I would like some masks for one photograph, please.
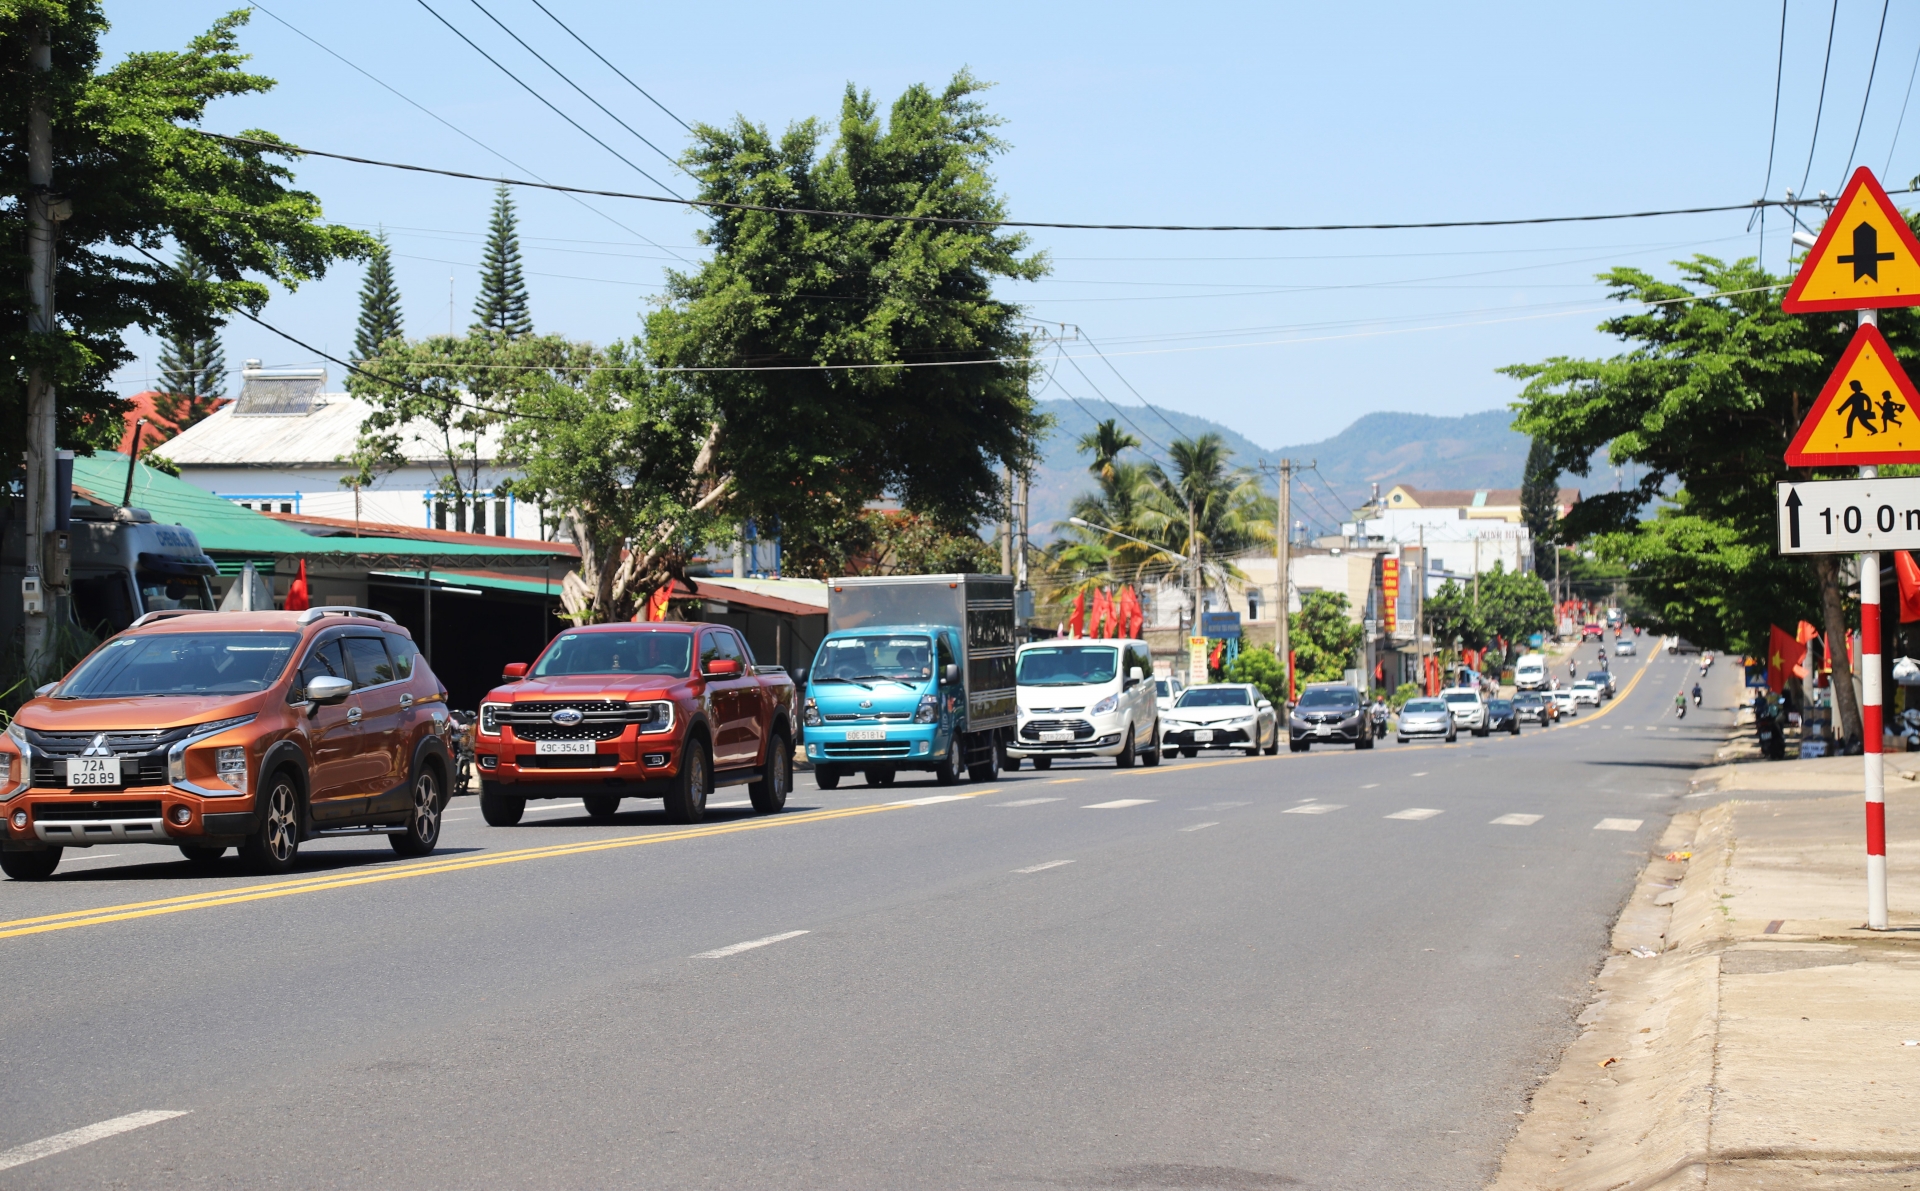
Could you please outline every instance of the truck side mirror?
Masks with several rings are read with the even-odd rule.
[[[502,676],[503,681],[515,681],[523,679],[528,670],[528,663],[510,663],[504,666]]]
[[[706,664],[705,671],[710,677],[735,677],[741,673],[741,662],[734,658],[714,658]]]
[[[307,700],[317,705],[324,706],[337,704],[343,701],[352,693],[353,685],[351,681],[345,678],[328,675],[322,675],[311,680],[306,684],[305,695]]]
[[[1143,671],[1141,667],[1137,666],[1129,667],[1127,683],[1128,687],[1143,681]]]
[[[942,681],[950,685],[959,682],[960,672],[958,663],[948,663],[942,669]]]

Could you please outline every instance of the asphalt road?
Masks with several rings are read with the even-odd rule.
[[[1725,737],[1738,676],[1715,666],[1706,709],[1676,721],[1671,703],[1698,666],[1666,655],[1617,663],[1630,689],[1599,713],[1513,738],[1172,762],[1154,770],[1065,765],[981,785],[801,788],[783,816],[722,807],[697,829],[668,827],[652,802],[595,827],[574,807],[547,803],[516,829],[487,828],[469,798],[455,801],[441,851],[422,864],[355,840],[311,846],[296,880],[193,874],[171,851],[131,845],[74,854],[51,883],[0,883],[6,1094],[0,1101],[0,1187],[250,1187],[1476,1188],[1492,1174],[1530,1085],[1555,1065],[1604,952],[1608,926],[1695,766]]]

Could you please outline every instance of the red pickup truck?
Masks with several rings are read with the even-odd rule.
[[[757,666],[745,641],[731,627],[691,623],[615,624],[581,627],[558,634],[532,665],[512,664],[481,705],[474,735],[483,818],[494,827],[518,824],[528,799],[581,798],[590,818],[605,822],[617,812],[622,797],[661,798],[670,821],[690,824],[702,819],[710,792],[720,786],[747,784],[755,811],[772,814],[783,808],[791,787],[796,698],[794,684],[782,668]]]

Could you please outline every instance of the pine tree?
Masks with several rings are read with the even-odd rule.
[[[368,264],[360,296],[361,308],[353,346],[353,356],[357,364],[378,356],[382,344],[404,333],[399,295],[393,275],[389,242],[383,230],[378,235],[378,244]]]
[[[476,330],[514,339],[530,335],[533,330],[522,271],[515,212],[508,188],[502,184],[497,191],[482,266],[480,293],[474,308]]]
[[[207,417],[223,400],[226,367],[222,347],[216,334],[199,335],[193,329],[170,322],[163,330],[159,365],[161,384],[153,399],[154,416],[150,421],[152,431],[145,444],[151,446],[171,438]],[[195,282],[207,282],[211,277],[210,267],[187,248],[180,249],[175,266],[180,273]]]
[[[1557,470],[1552,447],[1540,437],[1532,440],[1524,468],[1521,496],[1522,519],[1532,533],[1536,573],[1551,574],[1559,522]]]

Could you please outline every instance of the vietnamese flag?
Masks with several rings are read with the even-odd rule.
[[[301,559],[299,564],[297,577],[290,586],[285,601],[285,611],[303,611],[311,608],[311,602],[305,560]]]
[[[1893,553],[1899,598],[1899,619],[1902,624],[1920,619],[1920,568],[1909,551],[1896,549]]]
[[[648,597],[645,607],[645,615],[647,622],[665,622],[668,603],[671,593],[671,579]]]
[[[1768,687],[1774,693],[1779,693],[1784,689],[1787,678],[1793,668],[1805,655],[1806,646],[1777,626],[1770,626],[1770,643],[1767,658]]]

